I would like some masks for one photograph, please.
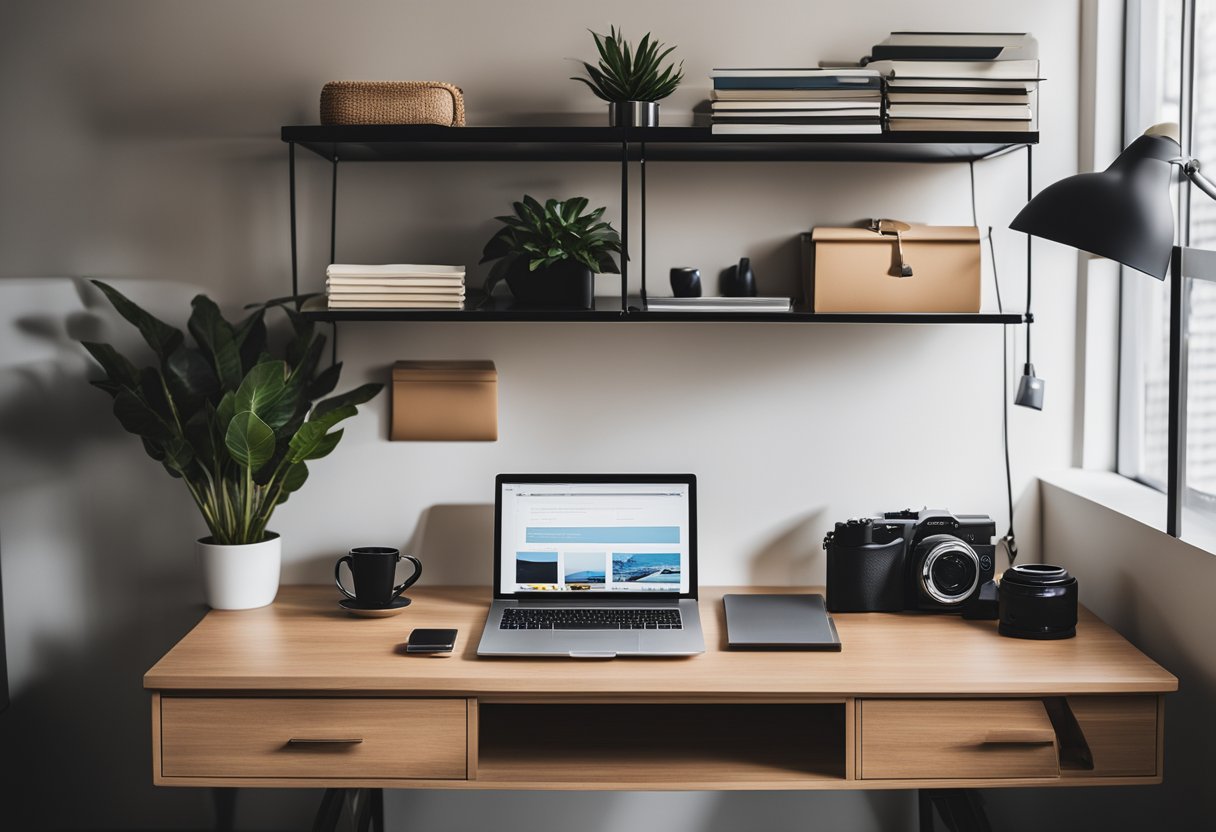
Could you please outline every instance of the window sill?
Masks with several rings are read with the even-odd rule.
[[[1141,525],[1165,534],[1167,503],[1164,493],[1113,472],[1076,469],[1067,469],[1039,477],[1042,482],[1104,507]],[[1182,538],[1183,542],[1216,555],[1216,527],[1211,520],[1191,510],[1184,510],[1182,521]]]

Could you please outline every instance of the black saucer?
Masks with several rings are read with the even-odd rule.
[[[387,606],[371,605],[350,599],[343,599],[339,601],[339,605],[351,614],[361,617],[371,617],[375,618],[392,616],[398,614],[411,603],[411,599],[400,595]]]

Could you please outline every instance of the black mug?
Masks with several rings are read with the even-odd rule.
[[[371,607],[388,607],[394,600],[419,579],[422,568],[421,562],[415,557],[401,554],[395,547],[353,547],[348,554],[338,559],[335,565],[335,583],[343,594],[360,605]],[[402,559],[411,561],[415,572],[401,585],[394,585],[396,566]],[[347,563],[353,578],[354,590],[353,594],[344,587],[341,580],[340,571],[342,563]]]

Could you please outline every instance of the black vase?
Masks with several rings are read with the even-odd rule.
[[[757,293],[755,275],[751,268],[749,258],[745,257],[740,259],[738,265],[727,270],[722,276],[720,289],[723,295],[729,297],[755,297]]]
[[[577,261],[571,260],[561,261],[529,271],[527,258],[521,257],[515,261],[506,273],[506,281],[518,306],[527,306],[589,309],[593,307],[594,285],[594,275],[590,269]]]

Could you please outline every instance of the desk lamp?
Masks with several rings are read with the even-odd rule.
[[[1185,363],[1182,325],[1185,277],[1216,281],[1216,253],[1174,246],[1174,211],[1169,192],[1177,168],[1206,195],[1216,200],[1216,186],[1200,173],[1200,162],[1182,154],[1177,123],[1156,124],[1129,145],[1105,171],[1070,176],[1045,188],[1021,210],[1010,225],[1012,229],[1070,246],[1112,260],[1162,280],[1171,275],[1168,516],[1167,531],[1177,537],[1183,481],[1182,434],[1185,411],[1182,400],[1182,373]],[[1033,367],[1028,362],[1025,373],[1033,380]],[[1194,273],[1196,267],[1206,274]]]

